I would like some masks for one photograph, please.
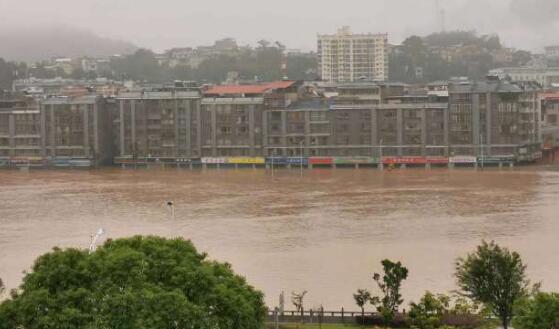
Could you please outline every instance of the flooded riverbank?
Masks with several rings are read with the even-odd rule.
[[[418,296],[425,290],[444,292],[455,288],[452,272],[455,258],[470,250],[483,239],[493,239],[520,252],[528,264],[530,277],[535,281],[544,280],[544,288],[559,289],[559,256],[556,237],[559,230],[559,172],[526,168],[510,170],[484,170],[411,169],[381,172],[377,170],[325,169],[306,170],[302,179],[297,170],[277,170],[274,177],[262,169],[192,171],[188,170],[124,170],[111,168],[89,171],[0,171],[0,275],[11,288],[19,284],[22,270],[29,269],[34,259],[55,245],[87,248],[90,234],[102,226],[111,238],[141,234],[152,234],[191,239],[200,250],[206,251],[215,259],[232,263],[235,270],[246,276],[251,283],[266,293],[268,305],[275,305],[280,291],[309,290],[306,305],[353,309],[352,293],[358,288],[373,287],[372,273],[379,270],[381,258],[400,259],[410,268],[410,276],[403,289],[407,301]],[[165,204],[169,199],[175,202],[175,218],[171,216]]]

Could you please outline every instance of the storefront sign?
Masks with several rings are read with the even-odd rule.
[[[506,155],[502,156],[488,156],[478,157],[478,163],[506,163],[513,162],[515,158],[513,155]]]
[[[264,164],[266,160],[262,157],[231,157],[227,159],[228,163],[233,164]]]
[[[448,164],[449,162],[449,158],[445,157],[427,157],[427,163],[434,164]]]
[[[456,164],[471,164],[476,163],[477,159],[475,156],[454,156],[449,158],[449,163]]]
[[[333,158],[329,157],[312,157],[310,158],[309,159],[309,163],[315,165],[329,165],[333,164],[334,160]]]
[[[200,161],[204,164],[223,164],[227,163],[227,158],[219,157],[203,157]]]
[[[285,157],[280,157],[274,156],[276,157],[267,157],[265,160],[266,164],[280,165],[284,165],[287,164],[287,158]]]
[[[59,159],[61,158],[55,158],[51,160],[51,164],[57,167],[66,167],[70,166],[70,159],[65,158]]]
[[[68,161],[68,163],[69,165],[75,167],[91,167],[92,165],[91,161],[88,159],[72,159]]]
[[[540,151],[533,153],[533,159],[535,160],[539,160],[543,159],[543,153]]]
[[[307,165],[308,161],[309,160],[305,157],[288,157],[286,160],[287,164],[295,165],[299,165],[304,164],[302,165]]]
[[[412,157],[383,157],[383,164],[426,164],[427,162],[427,157],[414,156]]]
[[[368,157],[337,157],[334,159],[334,163],[337,164],[342,165],[347,164],[351,165],[356,164],[376,164],[380,163],[378,158]]]
[[[11,157],[9,161],[13,164],[44,164],[46,161],[46,159],[42,157],[34,157],[30,156],[32,157]]]

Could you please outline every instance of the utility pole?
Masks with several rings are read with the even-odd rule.
[[[277,306],[274,310],[274,315],[275,329],[279,329],[279,309]]]

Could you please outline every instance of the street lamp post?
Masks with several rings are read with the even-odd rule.
[[[301,140],[299,144],[300,144],[300,176],[303,177],[303,146],[304,140],[305,139]]]
[[[274,149],[272,150],[272,154],[271,171],[271,176],[274,177],[274,160],[276,152],[276,149]]]
[[[90,238],[90,244],[88,249],[90,254],[94,252],[96,248],[96,245],[101,236],[105,234],[105,230],[102,228],[100,228],[96,233],[91,235]]]
[[[484,161],[483,144],[483,136],[481,132],[480,135],[480,150],[481,166],[482,171],[484,168]]]
[[[166,204],[170,211],[170,216],[173,221],[175,218],[175,205],[173,201],[167,201]]]
[[[383,158],[382,152],[383,142],[383,138],[381,138],[379,144],[379,169],[382,170],[384,169]]]

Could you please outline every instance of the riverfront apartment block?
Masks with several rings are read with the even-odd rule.
[[[492,162],[534,161],[542,157],[541,106],[540,86],[536,84],[489,79],[481,82],[440,82],[427,86],[411,86],[398,83],[366,82],[322,85],[292,81],[281,81],[249,85],[222,85],[199,88],[177,88],[120,93],[115,99],[92,96],[54,97],[41,100],[38,105],[30,101],[5,101],[0,104],[0,157],[4,162],[33,161],[46,162],[60,166],[77,165],[89,166],[102,163],[131,164],[168,163],[172,164],[235,163],[263,164],[268,161],[300,163],[313,160],[314,164],[345,163],[441,164],[460,161],[468,163]]]
[[[120,93],[116,98],[116,104],[113,115],[113,144],[116,157],[129,159],[148,158],[163,158],[196,157],[201,156],[201,122],[200,94],[196,91],[145,91]]]
[[[39,166],[55,165],[60,166],[83,166],[87,167],[99,164],[108,164],[112,163],[111,137],[110,120],[109,101],[95,96],[71,97],[52,97],[39,102],[30,99],[8,100],[0,101],[0,164]]]
[[[319,63],[319,73],[322,80],[330,82],[341,83],[361,81],[384,81],[388,79],[388,38],[387,34],[352,34],[349,27],[342,27],[336,34],[330,35],[318,35],[318,41],[317,48]]]
[[[42,153],[41,140],[40,113],[39,104],[31,100],[21,99],[6,99],[0,101],[0,162],[6,162],[9,158],[26,157],[40,157]]]
[[[531,161],[535,157],[541,157],[541,105],[538,95],[540,88],[536,83],[508,83],[497,80],[467,84],[449,85],[449,125],[448,129],[450,148],[452,154],[485,156],[502,155],[516,156],[517,159]]]
[[[80,96],[78,97],[55,97],[44,100],[40,103],[41,116],[40,121],[42,142],[41,144],[43,156],[54,161],[61,166],[67,165],[88,166],[112,163],[112,145],[111,118],[113,104],[112,100],[94,96]]]

